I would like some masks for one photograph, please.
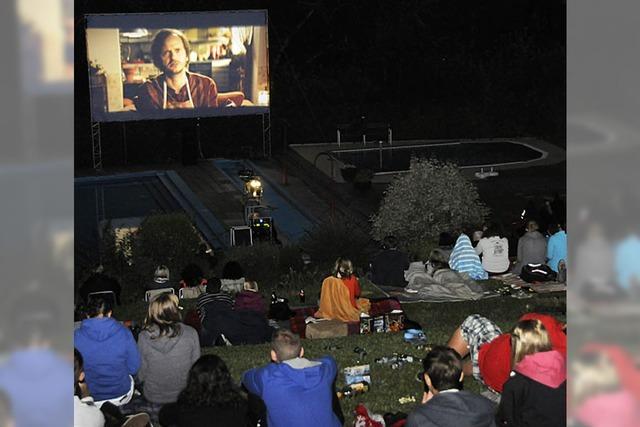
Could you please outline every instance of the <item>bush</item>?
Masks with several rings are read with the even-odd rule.
[[[178,279],[182,269],[196,258],[201,239],[198,233],[188,216],[182,213],[171,214],[153,215],[145,218],[136,233],[129,236],[120,246],[120,252],[130,252],[129,267],[122,272],[123,286],[125,293],[134,298],[140,297],[143,293],[144,283],[152,281],[154,269],[162,263],[170,268],[172,282]]]
[[[295,304],[298,293],[303,288],[309,297],[319,292],[322,281],[329,271],[319,270],[317,266],[307,267],[303,265],[300,248],[294,245],[281,247],[266,243],[258,243],[253,246],[246,247],[242,246],[231,247],[220,264],[220,272],[226,262],[237,261],[243,267],[245,278],[257,281],[262,295],[268,297],[273,290],[280,296],[287,297]]]
[[[387,189],[379,210],[373,217],[372,237],[379,241],[388,235],[394,235],[405,249],[427,240],[436,242],[441,231],[449,231],[467,224],[481,224],[490,211],[480,200],[476,187],[462,175],[457,165],[438,161],[434,159],[412,159],[409,172],[394,179]]]
[[[272,288],[277,284],[280,277],[287,270],[280,267],[281,248],[273,244],[261,242],[257,242],[252,246],[236,246],[231,248],[225,252],[224,257],[219,264],[219,277],[225,264],[230,261],[236,261],[241,265],[244,271],[245,278],[257,281],[261,291]]]

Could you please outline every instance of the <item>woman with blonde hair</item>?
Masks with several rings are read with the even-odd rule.
[[[198,334],[193,328],[182,323],[181,318],[178,298],[172,294],[161,294],[150,302],[146,319],[138,340],[138,347],[141,357],[141,367],[137,376],[138,382],[142,383],[143,397],[141,406],[137,406],[136,410],[143,410],[151,415],[152,421],[157,419],[157,415],[162,405],[176,401],[181,390],[185,387],[189,370],[193,364],[200,356],[200,347]]]
[[[539,319],[520,320],[511,334],[512,366],[513,372],[505,384],[497,414],[497,424],[504,426],[566,426],[566,362],[564,356],[558,351],[553,349],[549,335],[543,323]]]
[[[370,306],[369,300],[365,298],[359,298],[360,294],[360,287],[358,279],[353,272],[353,267],[352,263],[349,259],[340,257],[336,261],[331,276],[324,279],[321,290],[320,305],[319,310],[315,313],[315,317],[334,319],[345,322],[358,321],[362,312],[368,313]]]

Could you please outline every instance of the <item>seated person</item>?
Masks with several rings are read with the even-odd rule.
[[[333,385],[337,374],[337,363],[330,355],[314,360],[304,359],[304,351],[299,336],[285,329],[280,329],[274,333],[270,354],[272,363],[260,368],[256,368],[246,371],[242,377],[242,383],[249,392],[261,398],[266,406],[268,426],[277,426],[340,427],[342,423],[333,409],[335,394]]]
[[[488,278],[488,274],[482,266],[480,259],[473,246],[469,237],[466,233],[461,232],[457,239],[448,261],[450,268],[455,271],[462,273],[467,273],[473,280],[484,280]]]
[[[235,297],[234,309],[237,311],[242,311],[246,310],[253,311],[266,317],[267,311],[267,307],[263,296],[259,293],[258,284],[254,281],[245,281],[244,286],[244,290],[237,294]]]
[[[548,230],[550,236],[547,245],[547,264],[551,269],[557,273],[559,272],[559,267],[560,261],[567,261],[567,236],[561,225],[557,223],[550,223]]]
[[[83,367],[83,362],[82,355],[74,348],[74,425],[80,427],[102,427],[106,424],[104,416],[98,407],[94,403],[93,399],[90,395],[85,381],[85,375]]]
[[[218,93],[216,83],[209,77],[188,71],[190,48],[189,42],[183,33],[175,29],[164,29],[157,32],[154,36],[151,47],[151,55],[154,65],[163,73],[142,85],[134,102],[137,110],[142,111],[154,110],[206,108],[218,107]]]
[[[169,403],[161,408],[159,418],[161,425],[167,427],[185,427],[215,425],[219,427],[243,427],[247,425],[248,411],[247,397],[234,382],[224,361],[217,355],[208,354],[201,357],[190,368],[185,386],[180,393],[175,403]]]
[[[161,294],[150,302],[143,330],[139,333],[138,346],[141,357],[141,366],[136,378],[142,385],[143,396],[134,399],[135,406],[151,414],[152,421],[157,422],[157,415],[162,405],[168,403],[175,402],[180,392],[186,384],[188,371],[201,354],[198,333],[191,327],[182,323],[179,309],[177,296],[172,294]]]
[[[233,345],[244,344],[257,344],[269,341],[272,331],[265,316],[252,311],[235,311],[232,307],[233,301],[230,296],[217,292],[213,285],[208,285],[207,293],[200,296],[197,303],[198,309],[201,313],[201,319],[202,328],[200,332],[200,341],[202,346],[210,346],[228,342]]]
[[[517,249],[517,259],[512,269],[515,274],[520,275],[522,270],[522,267],[529,264],[544,264],[546,260],[547,243],[546,239],[538,230],[538,223],[532,220],[527,223],[525,234],[519,238]]]
[[[204,278],[204,274],[200,266],[194,263],[188,263],[184,268],[181,273],[180,287],[185,288],[201,286],[205,286],[207,284],[207,280]]]
[[[462,324],[452,335],[447,345],[457,351],[463,358],[469,354],[470,360],[465,362],[464,371],[466,375],[470,375],[496,393],[502,393],[505,382],[510,378],[512,353],[511,346],[511,333],[503,334],[500,328],[493,322],[477,314],[466,317]],[[552,346],[566,357],[567,338],[564,324],[551,316],[535,313],[529,313],[520,317],[520,320],[536,319],[542,322],[549,334]]]
[[[383,246],[383,250],[374,257],[370,263],[371,281],[379,286],[405,287],[407,283],[404,279],[404,271],[408,268],[409,262],[408,255],[397,248],[397,239],[393,236],[388,236],[384,238]]]
[[[221,291],[221,282],[218,278],[217,280],[213,278],[208,280],[207,291],[204,293],[198,296],[196,303],[196,308],[201,322],[203,322],[208,313],[218,310],[222,310],[224,311],[233,309],[234,300],[229,294]]]
[[[353,274],[351,261],[347,259],[339,258],[335,264],[333,275],[326,278],[323,282],[321,290],[319,309],[314,315],[315,317],[339,320],[343,322],[351,322],[360,320],[360,313],[367,313],[370,307],[369,299],[360,298],[356,299],[356,293],[359,294],[360,290],[358,280]]]
[[[566,426],[566,356],[553,348],[548,333],[540,320],[536,319],[519,321],[511,334],[512,356],[512,371],[509,378],[505,383],[496,417],[498,425],[517,426]]]
[[[358,309],[362,312],[368,312],[370,307],[369,300],[365,298],[360,298],[361,290],[359,281],[355,274],[354,275],[352,262],[348,259],[344,258],[338,258],[334,264],[333,275],[336,277],[341,279],[349,291],[350,302],[353,307]]]
[[[446,259],[446,253],[440,249],[435,249],[431,251],[427,265],[426,274],[416,274],[407,276],[410,280],[409,285],[404,289],[411,293],[422,294],[426,297],[434,298],[438,297],[444,299],[467,299],[474,300],[483,297],[483,288],[466,274],[460,273],[450,269]]]
[[[509,258],[509,250],[508,239],[505,237],[500,237],[500,233],[497,226],[493,224],[490,228],[483,232],[483,236],[479,241],[475,249],[477,254],[482,256],[482,265],[485,271],[492,275],[502,274],[508,271],[510,263]]]
[[[462,383],[464,376],[460,355],[453,349],[443,346],[437,346],[432,349],[423,360],[423,378],[425,389],[422,404],[409,414],[406,426],[411,427],[495,427],[494,415],[495,411],[495,405],[485,397],[462,389]]]
[[[85,303],[88,302],[88,297],[90,293],[109,291],[114,292],[116,304],[120,304],[121,290],[121,286],[116,278],[114,278],[103,273],[104,267],[100,266],[84,281],[79,290],[80,296]]]
[[[158,265],[154,272],[154,277],[152,282],[145,287],[145,291],[154,290],[172,287],[170,280],[170,272],[169,268],[165,265]]]
[[[245,277],[244,270],[238,261],[229,261],[224,265],[221,280],[221,291],[234,295],[237,293],[242,291],[244,287]]]
[[[87,383],[98,405],[108,400],[116,406],[126,405],[131,399],[134,392],[134,383],[133,376],[139,371],[141,360],[132,332],[112,317],[112,308],[106,301],[100,298],[95,298],[88,307],[88,317],[74,333],[74,345],[83,356]]]

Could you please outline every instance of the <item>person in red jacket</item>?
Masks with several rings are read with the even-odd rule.
[[[474,314],[467,317],[460,326],[453,334],[448,342],[448,346],[454,349],[463,357],[469,355],[470,359],[465,364],[464,370],[466,375],[471,375],[492,390],[498,393],[502,393],[503,387],[508,378],[511,371],[511,333],[503,334],[500,328],[492,321],[478,314]],[[535,319],[540,320],[545,327],[549,335],[553,349],[558,351],[566,358],[566,342],[565,324],[551,316],[535,313],[529,313],[522,316],[519,320],[528,320]]]
[[[338,278],[340,278],[349,291],[350,303],[354,308],[358,308],[357,302],[357,298],[359,298],[361,292],[358,278],[353,273],[353,266],[351,260],[344,258],[338,258],[335,263],[333,271],[333,275]]]

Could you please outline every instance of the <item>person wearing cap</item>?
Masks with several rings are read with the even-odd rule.
[[[154,275],[153,282],[147,285],[145,291],[161,289],[171,287],[170,280],[170,272],[169,268],[165,265],[160,265],[155,269]]]

